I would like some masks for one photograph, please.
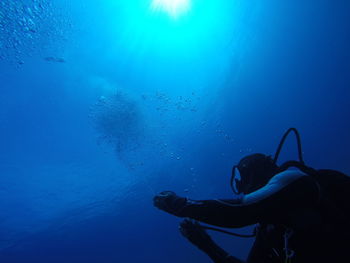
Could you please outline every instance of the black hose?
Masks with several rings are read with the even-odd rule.
[[[288,137],[289,133],[293,131],[295,133],[297,141],[298,148],[298,152],[299,162],[303,164],[304,164],[304,162],[302,152],[302,147],[300,135],[297,129],[295,128],[291,128],[287,130],[283,136],[280,142],[274,157],[274,163],[277,164],[277,161],[283,146],[287,137]]]
[[[228,231],[221,229],[213,227],[208,226],[204,226],[202,225],[200,226],[204,229],[211,230],[219,232],[230,235],[238,237],[247,238],[251,238],[256,236],[255,230],[253,234],[239,234]]]

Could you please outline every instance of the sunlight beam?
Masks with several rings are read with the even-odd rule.
[[[190,0],[153,0],[151,6],[152,10],[157,11],[161,11],[165,12],[173,18],[178,18],[179,16],[184,14],[189,11],[190,7],[191,7]]]

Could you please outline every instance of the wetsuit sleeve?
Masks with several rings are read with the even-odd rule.
[[[187,200],[186,204],[181,210],[178,215],[182,217],[187,217],[216,226],[237,228],[261,222],[276,222],[288,213],[298,209],[302,209],[316,206],[319,199],[319,190],[318,185],[312,177],[294,171],[290,172],[287,171],[279,174],[272,178],[267,185],[254,192],[243,197],[239,203],[237,200],[201,200],[199,201]]]

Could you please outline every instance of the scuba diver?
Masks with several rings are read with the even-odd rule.
[[[350,246],[350,199],[350,178],[341,172],[330,170],[316,170],[305,165],[303,158],[299,133],[295,128],[290,128],[284,135],[273,158],[264,154],[254,154],[244,157],[232,170],[231,187],[236,195],[230,199],[194,200],[179,196],[171,191],[165,191],[154,197],[154,205],[158,208],[177,217],[186,218],[180,225],[180,231],[187,239],[205,253],[216,263],[256,263],[279,262],[291,263],[332,262],[350,262],[350,258],[347,253]],[[230,255],[216,244],[207,233],[206,229],[238,235],[216,227],[235,228],[248,226],[256,224],[254,234],[245,237],[255,236],[255,240],[247,259],[243,261]],[[298,144],[299,161],[289,161],[279,166],[277,160],[288,134],[294,131]],[[217,227],[203,225],[198,222],[206,223]]]

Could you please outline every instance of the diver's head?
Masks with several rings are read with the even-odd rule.
[[[276,174],[278,173],[279,167],[276,165],[271,157],[263,154],[258,153],[256,154],[249,155],[240,160],[237,166],[233,166],[231,183],[233,184],[234,189],[236,193],[242,193],[247,194],[253,192],[262,187]]]

